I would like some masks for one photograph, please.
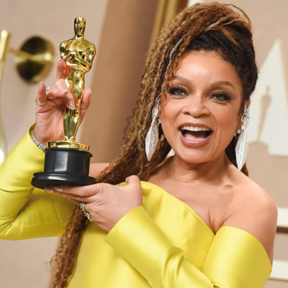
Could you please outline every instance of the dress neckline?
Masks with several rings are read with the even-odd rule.
[[[153,183],[145,181],[142,181],[140,182],[144,184],[144,186],[148,185],[152,186],[158,190],[159,191],[168,196],[172,198],[185,207],[204,225],[209,231],[211,233],[214,235],[216,234],[212,231],[212,230],[200,216],[187,204],[169,193],[165,190],[159,186]]]
[[[141,181],[141,184],[145,184],[142,186],[151,186],[169,197],[174,200],[181,204],[189,210],[207,229],[207,231],[208,231],[213,234],[214,237],[220,230],[226,229],[230,229],[240,231],[243,233],[248,235],[256,240],[262,247],[265,252],[267,258],[271,268],[272,266],[269,257],[266,250],[263,245],[260,241],[259,239],[249,232],[243,229],[237,227],[231,226],[221,226],[218,231],[217,230],[215,234],[211,229],[199,215],[188,205],[184,202],[172,195],[165,190],[159,186],[153,183],[145,181]]]

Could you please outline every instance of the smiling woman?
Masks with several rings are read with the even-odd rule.
[[[160,118],[162,123],[162,127],[165,137],[174,150],[176,155],[175,158],[179,157],[192,164],[196,164],[214,160],[219,163],[223,162],[224,152],[237,130],[241,128],[241,116],[242,92],[241,81],[234,67],[228,62],[223,60],[216,51],[195,51],[187,52],[179,62],[179,67],[175,73],[175,77],[169,83],[168,93],[163,96],[161,102],[161,111]]]
[[[177,287],[262,288],[270,275],[277,216],[275,205],[266,192],[249,178],[245,162],[245,133],[247,126],[250,96],[255,87],[257,75],[250,20],[242,10],[234,6],[215,3],[195,5],[182,11],[163,31],[149,53],[142,82],[140,98],[123,145],[117,158],[108,166],[104,164],[91,165],[91,174],[99,179],[100,183],[82,187],[46,187],[45,191],[33,188],[30,183],[32,174],[43,167],[43,152],[33,144],[41,139],[55,139],[53,119],[58,118],[71,96],[68,92],[63,96],[63,76],[66,72],[66,66],[60,61],[58,65],[58,78],[49,95],[59,99],[53,104],[47,97],[44,84],[40,84],[38,95],[56,109],[47,109],[48,105],[38,106],[34,143],[27,134],[14,149],[1,167],[0,214],[0,236],[6,239],[20,239],[64,234],[56,256],[57,269],[53,287],[136,287],[173,288]],[[85,112],[89,105],[90,90],[85,90],[83,100]],[[174,157],[166,157],[172,147],[175,152]],[[48,125],[52,134],[47,136]],[[63,226],[68,221],[65,232]],[[17,167],[17,180],[14,172]]]

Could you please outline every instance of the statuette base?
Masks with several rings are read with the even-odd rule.
[[[62,148],[75,149],[79,149],[85,151],[89,151],[90,147],[90,146],[78,142],[70,141],[63,141],[65,140],[61,141],[48,142],[48,148]]]
[[[95,184],[97,179],[89,176],[90,159],[93,155],[89,152],[78,149],[68,148],[55,148],[53,147],[46,150],[44,172],[35,173],[31,183],[35,187],[42,189],[49,186],[69,185],[74,186],[79,186]]]

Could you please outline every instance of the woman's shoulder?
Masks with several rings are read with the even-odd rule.
[[[234,187],[236,196],[231,206],[231,211],[230,215],[223,224],[223,226],[230,226],[242,229],[248,232],[257,238],[263,245],[272,263],[273,255],[273,246],[277,225],[277,207],[269,194],[255,182],[243,174],[238,176],[237,184]]]
[[[272,207],[270,206],[275,206],[274,202],[271,197],[261,186],[245,175],[241,172],[237,170],[239,174],[238,176],[237,174],[237,181],[235,181],[235,185],[234,188],[236,193],[240,199],[239,200],[245,201],[250,199],[253,203],[253,208],[255,205],[255,208],[262,206],[262,205]]]
[[[237,183],[234,187],[237,197],[237,202],[235,202],[236,207],[235,211],[241,211],[246,210],[247,214],[250,210],[252,214],[253,213],[264,210],[271,211],[277,215],[277,209],[275,204],[273,200],[269,194],[259,185],[250,178],[245,175],[240,171]],[[246,203],[245,207],[241,206]]]

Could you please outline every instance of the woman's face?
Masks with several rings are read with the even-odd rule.
[[[167,140],[175,152],[176,157],[179,157],[187,163],[198,164],[215,160],[224,155],[226,147],[228,146],[237,130],[241,127],[241,121],[240,108],[242,101],[242,88],[240,80],[234,67],[229,63],[223,60],[216,52],[192,51],[183,56],[175,73],[174,79],[170,80],[168,91],[166,95],[162,95],[160,117],[164,134]]]

